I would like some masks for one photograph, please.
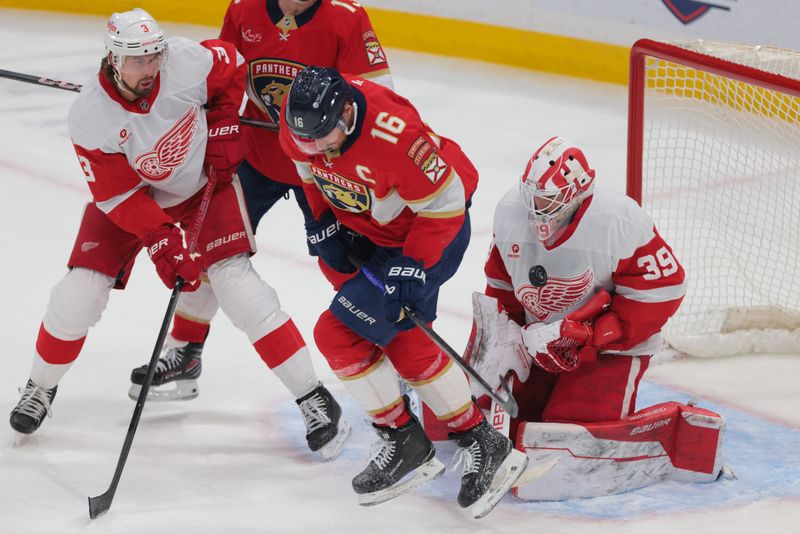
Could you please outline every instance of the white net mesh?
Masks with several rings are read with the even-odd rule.
[[[665,329],[665,338],[674,348],[693,355],[726,355],[753,352],[800,352],[800,280],[797,265],[800,254],[800,99],[787,94],[653,57],[646,58],[645,80],[642,182],[642,202],[686,269],[689,284],[684,304]],[[685,49],[800,80],[800,53],[787,50],[698,41],[672,44]]]

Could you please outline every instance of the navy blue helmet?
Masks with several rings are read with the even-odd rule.
[[[293,81],[286,106],[286,117],[290,131],[296,136],[313,139],[318,139],[325,136],[333,130],[341,116],[346,102],[352,100],[350,88],[339,72],[332,68],[311,66],[302,70]]]

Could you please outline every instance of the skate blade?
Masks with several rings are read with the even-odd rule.
[[[11,444],[12,448],[17,448],[23,446],[28,440],[30,434],[25,434],[20,432],[14,431],[14,435]]]
[[[151,386],[148,391],[147,400],[153,402],[166,402],[182,400],[190,400],[196,398],[199,394],[199,388],[196,379],[176,381],[159,386]],[[141,390],[141,386],[136,384],[131,384],[128,394],[130,399],[136,401]]]
[[[514,488],[518,488],[524,485],[542,477],[550,472],[558,463],[562,457],[560,454],[555,455],[549,460],[541,464],[530,466],[526,469],[513,486]]]
[[[329,461],[337,457],[340,453],[346,440],[349,436],[351,431],[350,425],[342,418],[340,418],[337,428],[337,433],[335,437],[318,451],[324,461]]]
[[[474,518],[479,519],[485,517],[499,502],[503,497],[512,487],[517,480],[521,477],[527,466],[529,459],[527,455],[513,448],[499,468],[492,481],[488,490],[474,504],[469,507],[469,511]]]
[[[445,466],[435,457],[430,460],[413,471],[402,481],[386,489],[366,494],[362,494],[358,496],[358,504],[364,506],[373,506],[400,496],[418,487],[433,481],[443,475],[445,471]]]

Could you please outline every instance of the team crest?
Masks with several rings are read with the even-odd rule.
[[[279,122],[280,112],[292,82],[297,75],[306,65],[300,63],[277,59],[265,58],[251,61],[249,65],[248,82],[248,88],[251,98],[274,124]]]
[[[368,31],[363,34],[363,38],[368,59],[370,65],[384,64],[387,62],[385,54],[374,32],[372,31]]]
[[[187,159],[196,130],[199,113],[198,108],[192,106],[173,126],[156,141],[154,149],[141,154],[135,158],[133,166],[140,175],[149,181],[163,181],[170,177],[175,169],[181,166]]]
[[[527,311],[534,315],[540,321],[545,322],[553,315],[557,315],[571,309],[578,303],[592,290],[594,278],[592,270],[588,269],[585,273],[573,278],[547,277],[545,285],[537,286],[526,284],[516,289],[516,295]]]
[[[355,213],[361,213],[371,209],[371,196],[368,188],[361,184],[347,179],[339,175],[311,165],[310,169],[313,175],[317,185],[331,205],[338,209]]]
[[[423,172],[429,180],[435,184],[444,176],[448,169],[448,164],[438,156],[437,152],[434,149],[422,165],[421,168]]]

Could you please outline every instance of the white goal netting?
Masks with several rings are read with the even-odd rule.
[[[678,56],[685,50],[730,62],[730,73],[710,72],[729,68],[725,63],[709,61],[709,69],[688,67],[699,58],[693,54],[685,64],[681,58],[663,59],[646,54],[642,82],[644,119],[641,131],[642,162],[640,178],[642,204],[653,217],[657,227],[687,271],[688,287],[683,306],[665,329],[665,338],[676,350],[697,356],[720,356],[753,352],[800,353],[800,123],[800,98],[796,97],[800,78],[800,53],[781,49],[699,41],[671,43]],[[781,76],[746,80],[753,72],[738,65]]]

